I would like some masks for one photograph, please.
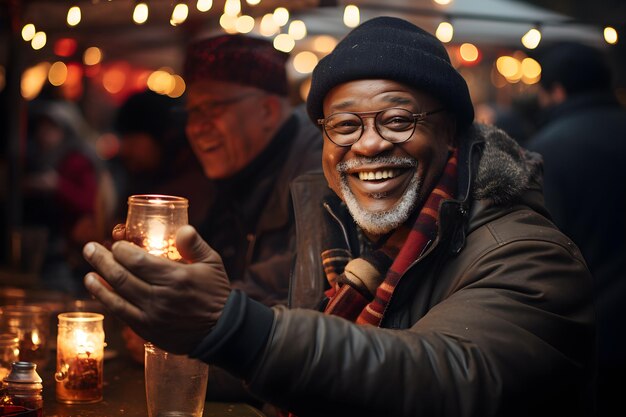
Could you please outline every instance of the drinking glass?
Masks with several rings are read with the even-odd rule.
[[[208,377],[208,364],[184,355],[176,355],[158,348],[150,343],[145,343],[145,382],[148,413],[149,417],[202,417],[206,393]]]
[[[143,248],[152,254],[177,261],[181,259],[175,243],[175,236],[178,229],[182,226],[188,224],[188,199],[181,197],[164,195],[148,194],[130,196],[128,200],[128,210],[126,222],[126,239]]]

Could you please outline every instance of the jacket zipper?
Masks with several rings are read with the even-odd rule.
[[[351,254],[355,254],[351,247],[347,231],[345,227],[341,221],[333,211],[329,204],[327,202],[323,202],[323,206],[327,211],[333,218],[340,227],[347,247]]]

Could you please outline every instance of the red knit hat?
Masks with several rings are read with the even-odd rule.
[[[283,96],[288,96],[288,83],[285,65],[289,55],[275,49],[270,41],[239,34],[226,34],[192,42],[187,51],[184,72],[185,81],[190,84],[196,81],[207,80],[216,80],[232,82],[254,87]]]

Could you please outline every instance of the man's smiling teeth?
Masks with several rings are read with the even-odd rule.
[[[398,174],[396,170],[382,170],[380,171],[374,171],[366,172],[364,171],[358,172],[359,179],[365,181],[385,179],[393,178]]]

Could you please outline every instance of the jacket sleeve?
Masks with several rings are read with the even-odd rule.
[[[570,249],[554,242],[540,240],[522,241],[492,247],[476,255],[447,295],[409,329],[395,330],[356,325],[340,318],[327,316],[311,311],[274,308],[275,320],[266,345],[256,361],[255,370],[247,375],[251,390],[266,400],[290,410],[300,417],[313,415],[408,416],[576,415],[580,412],[571,397],[584,383],[593,338],[589,300],[590,276],[582,260],[573,258]]]

